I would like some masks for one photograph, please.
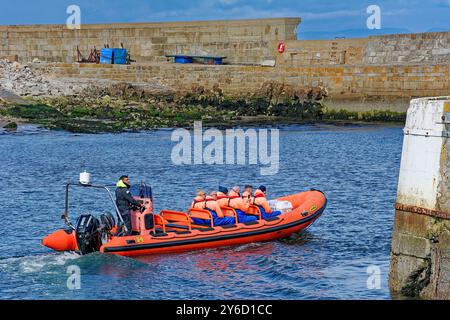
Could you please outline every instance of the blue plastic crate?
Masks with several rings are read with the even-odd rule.
[[[127,51],[126,49],[118,48],[102,48],[100,51],[100,63],[103,64],[126,64],[127,62]]]
[[[113,59],[114,53],[112,48],[102,48],[100,51],[100,63],[103,64],[111,64],[113,63]]]
[[[191,63],[193,62],[193,58],[188,56],[175,56],[175,63]]]
[[[127,49],[115,48],[113,50],[113,63],[116,64],[126,64],[127,62]]]

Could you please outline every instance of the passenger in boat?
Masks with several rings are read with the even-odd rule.
[[[220,206],[217,201],[217,191],[211,191],[207,197],[206,195],[205,202],[205,209],[207,209],[211,210],[215,212],[219,218],[223,218],[224,216],[220,207]]]
[[[245,185],[244,190],[242,194],[242,197],[246,202],[251,203],[253,202],[253,187],[250,185]]]
[[[218,201],[219,206],[223,207],[228,205],[228,189],[225,187],[219,186],[216,198],[217,203]]]
[[[218,195],[218,191],[211,191],[209,195],[206,198],[206,209],[210,211],[213,214],[214,218],[214,225],[220,226],[221,225],[233,224],[236,223],[234,218],[225,216],[224,215],[217,200]],[[216,218],[214,214],[218,215],[217,216]]]
[[[240,194],[240,187],[238,186],[234,186],[229,193],[228,206],[233,208],[235,209],[238,216],[238,221],[241,222],[246,222],[253,221],[257,220],[257,217],[252,215],[248,215],[245,213],[248,209],[250,204],[243,199]]]
[[[266,196],[266,187],[262,185],[258,187],[258,188],[255,192],[254,197],[253,204],[258,206],[261,212],[262,219],[263,218],[265,218],[277,216],[281,214],[281,212],[279,211],[273,211],[269,204],[267,199]]]
[[[127,232],[118,232],[122,235],[130,235],[132,231],[131,215],[130,210],[134,207],[139,207],[137,208],[143,207],[141,203],[133,198],[130,192],[130,181],[128,176],[122,175],[116,185],[115,196],[116,194],[116,204],[122,217],[124,224],[127,228]],[[117,229],[120,230],[120,228]]]
[[[198,189],[196,196],[193,201],[191,205],[191,209],[192,208],[204,209],[206,205],[205,203],[206,197],[206,193],[204,190],[200,189],[199,191]]]
[[[205,209],[211,212],[213,219],[214,225],[217,226],[229,224],[235,224],[234,218],[230,217],[226,217],[224,216],[219,204],[216,199],[217,199],[217,191],[212,191],[207,197],[205,191],[199,190],[196,197],[193,202],[191,206],[192,208]],[[209,224],[209,221],[201,219],[193,218],[194,222],[197,224],[205,225],[203,224]]]

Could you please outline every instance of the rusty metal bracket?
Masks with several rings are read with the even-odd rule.
[[[397,202],[394,206],[396,210],[398,210],[413,213],[425,215],[433,217],[441,218],[443,219],[450,220],[450,213],[441,211],[424,208],[422,207],[407,205],[402,204]]]

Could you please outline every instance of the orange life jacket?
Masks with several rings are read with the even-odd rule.
[[[261,206],[266,212],[267,213],[272,213],[272,210],[266,198],[266,195],[259,189],[255,191],[253,202],[254,205]]]
[[[247,211],[249,207],[249,203],[245,201],[244,200],[238,193],[232,190],[229,194],[228,206],[229,206],[233,208],[241,210],[241,211],[245,212]]]
[[[206,205],[206,200],[207,202],[206,198],[203,198],[198,196],[196,197],[195,197],[191,205],[192,208],[195,208],[204,209]],[[203,205],[201,207],[197,206],[195,206],[199,203],[203,203]]]
[[[217,194],[217,200],[224,199],[226,198],[227,199],[229,198],[225,193],[219,192]]]
[[[220,206],[227,206],[228,204],[228,197],[225,193],[219,192],[217,194],[217,202],[218,202]]]
[[[223,218],[224,216],[219,204],[213,197],[209,196],[208,195],[205,199],[205,208],[209,209],[215,212],[219,218]]]
[[[230,201],[234,199],[240,198],[240,195],[238,194],[236,195],[228,196],[228,206],[230,206]]]

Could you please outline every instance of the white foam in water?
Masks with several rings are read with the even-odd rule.
[[[41,271],[44,267],[60,265],[64,265],[69,260],[77,259],[82,256],[75,253],[63,252],[65,253],[60,253],[52,254],[31,256],[10,258],[5,259],[0,262],[0,269],[3,271],[14,269],[22,273],[33,273]]]

